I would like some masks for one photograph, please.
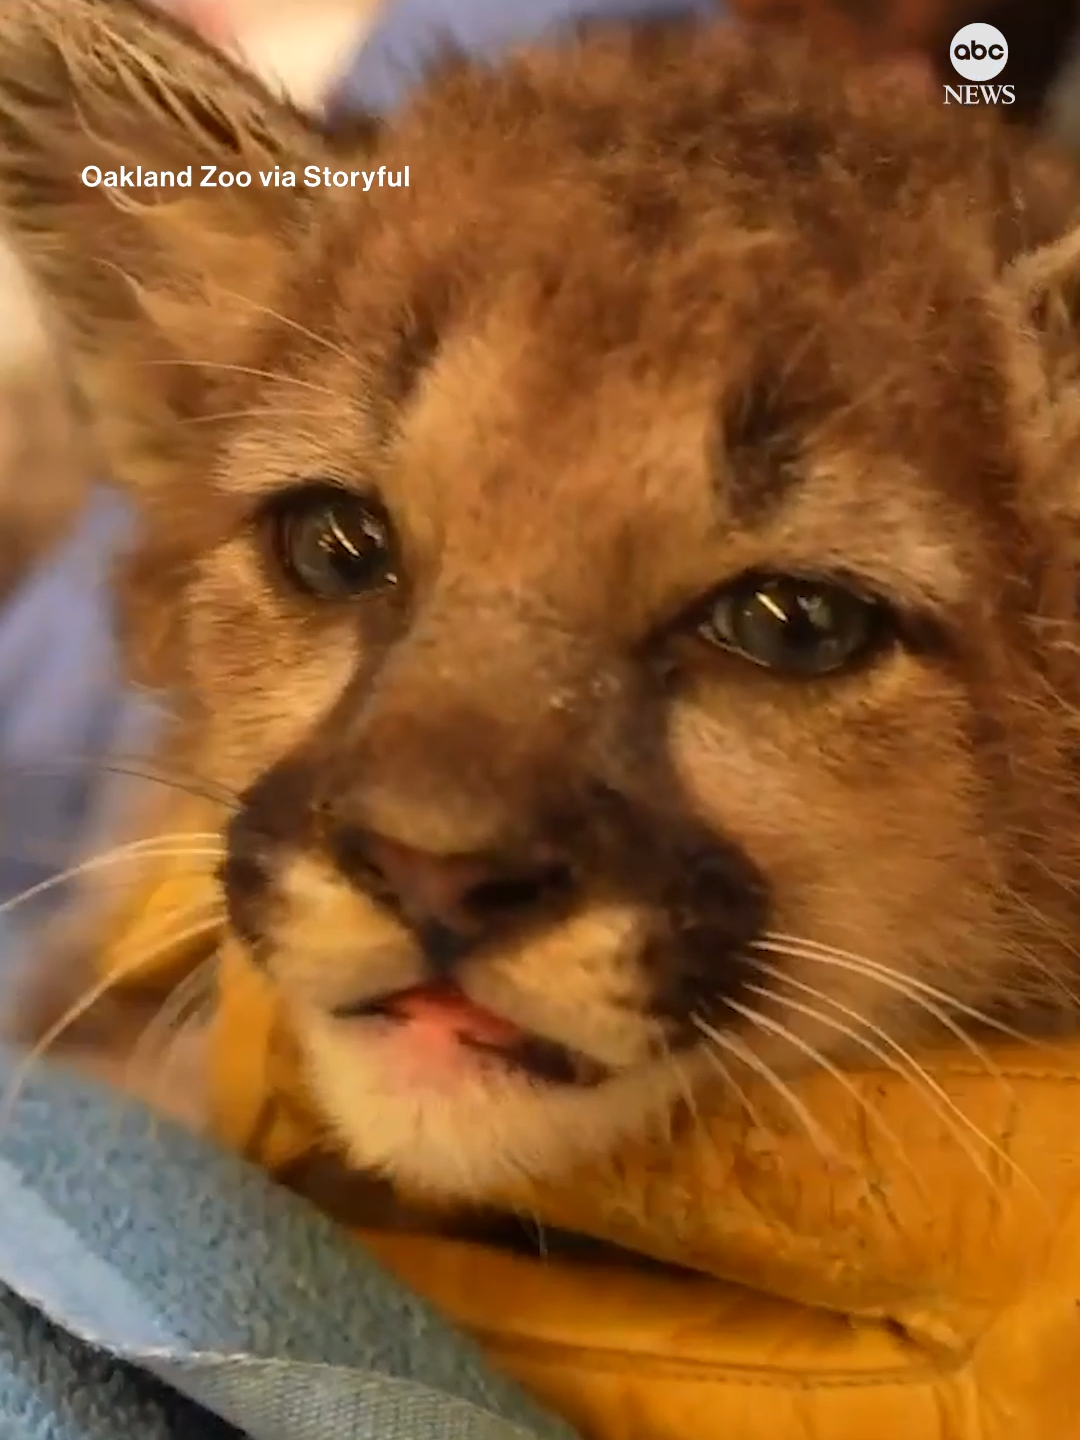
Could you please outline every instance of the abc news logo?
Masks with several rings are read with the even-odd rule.
[[[944,103],[964,105],[1015,104],[1015,89],[1012,84],[990,84],[1004,69],[1008,60],[1008,44],[1004,36],[996,27],[982,23],[972,23],[963,27],[954,35],[950,45],[950,62],[959,77],[969,83],[944,86]]]

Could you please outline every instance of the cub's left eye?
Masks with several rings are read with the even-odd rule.
[[[344,599],[396,583],[393,527],[382,506],[333,484],[312,484],[300,488],[277,500],[269,517],[275,554],[283,571],[294,587],[308,595],[325,600]]]
[[[880,643],[888,626],[888,612],[880,602],[862,596],[838,584],[782,575],[746,575],[712,598],[698,631],[707,640],[765,668],[796,678],[819,677],[855,665]]]

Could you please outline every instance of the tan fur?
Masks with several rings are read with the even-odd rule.
[[[985,121],[807,57],[800,44],[728,32],[607,33],[489,70],[454,67],[385,132],[330,137],[127,0],[14,0],[0,14],[0,185],[21,246],[77,350],[103,448],[146,519],[125,600],[136,673],[175,689],[188,706],[176,753],[238,795],[295,752],[348,761],[367,828],[443,856],[477,852],[580,767],[601,771],[625,736],[656,723],[670,792],[638,798],[734,844],[769,881],[771,930],[831,948],[774,959],[800,990],[768,980],[757,1024],[728,1012],[711,1018],[750,1065],[785,1071],[906,1043],[944,1013],[955,1030],[991,1011],[1022,1027],[1069,1023],[1080,870],[1077,816],[1077,409],[1072,369],[1077,181],[1067,166]],[[640,948],[654,911],[644,898],[588,886],[562,922],[524,931],[462,967],[460,982],[474,1001],[611,1067],[614,1078],[590,1090],[551,1089],[486,1069],[449,1095],[395,1085],[378,1023],[331,1021],[327,1007],[425,978],[411,933],[344,879],[311,835],[296,834],[276,847],[265,962],[295,1006],[318,1091],[355,1160],[431,1188],[466,1193],[517,1167],[543,1174],[660,1118],[687,1089],[723,1083],[708,1044],[663,1054]],[[816,682],[787,681],[703,645],[686,617],[721,584],[752,570],[847,574],[915,615],[934,643],[898,645],[865,670]],[[257,517],[268,495],[312,475],[379,492],[400,533],[402,598],[322,609],[288,591],[268,561]],[[409,190],[124,192],[83,189],[77,174],[107,149],[120,162],[411,167]],[[764,388],[799,419],[800,482],[785,488],[767,448],[726,446],[719,418]],[[360,670],[363,695],[326,732]]]

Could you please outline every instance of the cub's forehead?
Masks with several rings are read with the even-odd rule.
[[[476,373],[471,391],[463,378],[462,405],[472,397],[506,428],[515,414],[555,445],[554,420],[565,432],[583,408],[622,406],[625,413],[665,411],[674,419],[696,413],[722,449],[736,450],[745,461],[784,437],[885,448],[927,475],[950,480],[961,454],[975,473],[1007,444],[1006,343],[995,299],[996,280],[976,228],[960,241],[936,215],[876,230],[860,207],[806,218],[784,213],[767,225],[754,225],[720,187],[711,198],[671,183],[668,201],[648,214],[615,196],[586,167],[573,181],[555,167],[499,194],[461,192],[442,206],[404,208],[342,264],[328,257],[337,302],[327,317],[343,347],[360,357],[373,394],[399,419],[423,379]]]
[[[998,343],[986,318],[993,267],[982,165],[952,128],[928,125],[926,104],[904,97],[872,107],[854,82],[731,38],[724,26],[698,37],[676,26],[645,37],[601,37],[554,57],[541,50],[501,70],[464,68],[442,83],[390,130],[381,157],[391,170],[410,166],[411,188],[356,197],[334,221],[324,268],[332,277],[334,319],[358,348],[393,351],[376,378],[405,391],[449,337],[495,325],[509,335],[511,317],[532,333],[538,372],[545,354],[559,357],[549,381],[577,393],[585,369],[626,365],[648,379],[709,373],[717,391],[775,384],[829,389],[832,411],[888,372],[898,390],[939,362],[944,375],[971,371],[974,354]]]
[[[993,129],[977,112],[948,115],[905,87],[891,89],[868,67],[808,60],[801,48],[725,25],[669,25],[589,32],[579,43],[525,50],[501,66],[459,63],[427,86],[384,131],[389,165],[412,162],[429,198],[469,205],[542,187],[572,208],[589,192],[625,213],[641,231],[661,234],[682,203],[713,204],[722,196],[753,229],[769,224],[824,222],[853,211],[903,225],[943,184],[977,193],[996,187],[986,163]]]

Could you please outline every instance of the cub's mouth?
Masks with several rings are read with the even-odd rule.
[[[610,1069],[593,1058],[522,1027],[473,1001],[452,981],[440,981],[409,987],[333,1011],[335,1020],[379,1020],[401,1028],[411,1027],[419,1043],[425,1030],[434,1038],[451,1035],[457,1044],[488,1059],[501,1067],[545,1085],[592,1088],[613,1077]]]

